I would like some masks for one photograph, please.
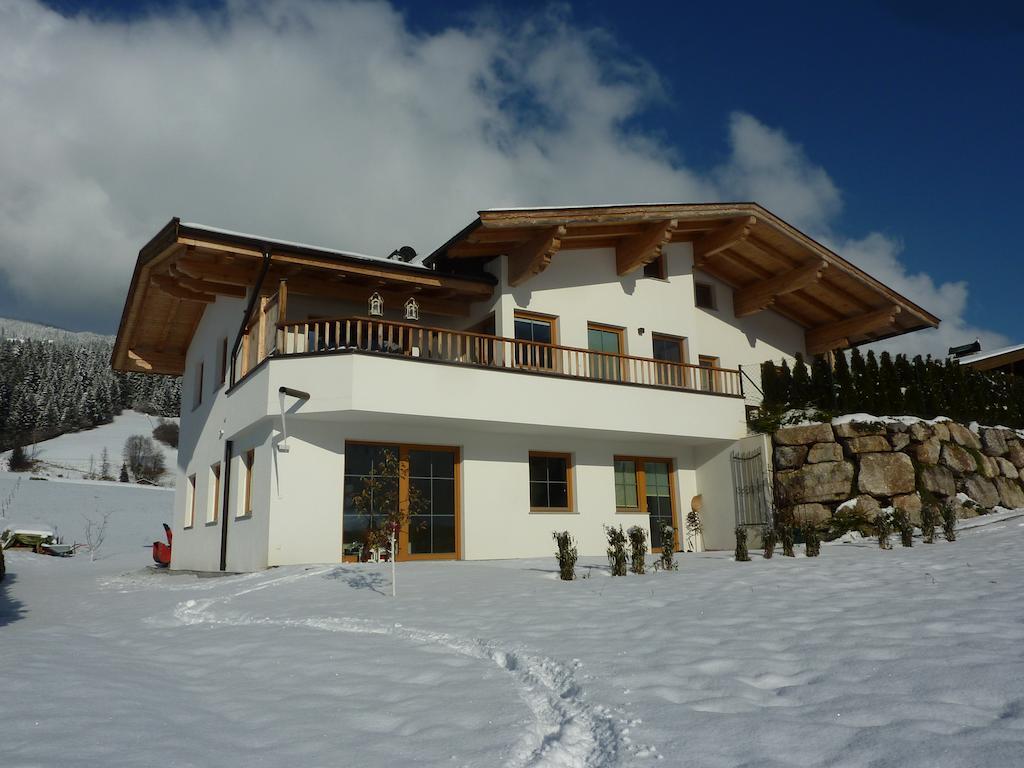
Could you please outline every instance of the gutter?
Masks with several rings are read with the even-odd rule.
[[[226,571],[227,559],[228,528],[231,473],[231,462],[233,450],[233,441],[226,439],[221,481],[223,486],[221,510],[221,537],[219,571]]]

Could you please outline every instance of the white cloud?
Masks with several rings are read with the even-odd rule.
[[[427,251],[469,221],[477,209],[496,205],[755,199],[812,234],[828,237],[842,201],[836,185],[792,140],[745,114],[732,115],[729,126],[730,157],[721,167],[703,172],[683,164],[675,147],[629,126],[649,104],[666,96],[658,77],[645,63],[624,55],[605,32],[578,30],[561,9],[513,23],[493,16],[436,34],[415,34],[387,3],[325,3],[318,0],[239,0],[209,19],[179,11],[126,23],[62,17],[31,0],[0,0],[0,313],[5,301],[23,314],[85,326],[110,328],[117,318],[136,251],[172,214],[229,228],[380,254],[406,242]],[[926,276],[906,276],[894,247],[879,247],[874,236],[841,242],[846,254],[908,292],[955,327],[962,314],[967,290],[960,284],[935,286]]]

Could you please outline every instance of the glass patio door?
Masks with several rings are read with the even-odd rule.
[[[675,527],[672,505],[670,475],[671,468],[668,462],[662,461],[644,461],[644,492],[650,527],[652,549],[660,549],[662,545],[662,527],[667,524]]]
[[[409,448],[408,453],[408,500],[410,511],[406,546],[402,553],[411,556],[429,556],[433,558],[456,557],[456,511],[455,452],[451,449],[427,449]]]
[[[590,369],[592,378],[608,381],[619,381],[622,377],[621,360],[619,356],[622,352],[622,333],[621,329],[593,324],[588,324],[588,349],[599,354],[590,355]]]

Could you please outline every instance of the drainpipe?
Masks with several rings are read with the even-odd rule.
[[[233,450],[233,441],[226,439],[222,475],[223,495],[221,509],[221,526],[220,571],[226,571],[227,559],[228,529],[231,476],[231,462]]]
[[[265,245],[263,252],[263,263],[256,284],[247,304],[240,327],[231,351],[231,381],[233,386],[236,382],[236,358],[244,336],[247,323],[259,298],[261,290],[271,263],[271,250]]]

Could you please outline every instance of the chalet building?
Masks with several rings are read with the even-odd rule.
[[[954,360],[963,365],[982,371],[992,371],[1006,373],[1017,376],[1024,376],[1024,344],[1015,345],[996,349],[989,351],[984,351],[978,339],[972,343],[956,347],[949,348],[949,358]]]
[[[426,503],[402,535],[397,559],[475,559],[550,556],[554,530],[570,530],[582,555],[604,554],[604,525],[650,526],[654,547],[731,548],[736,523],[756,524],[764,520],[765,438],[746,429],[746,407],[758,403],[760,362],[815,354],[939,325],[937,318],[754,203],[487,210],[424,259],[406,247],[382,259],[171,221],[139,252],[112,359],[115,369],[184,375],[172,568],[247,571],[283,564],[334,562],[359,556],[368,531],[380,526],[379,508],[362,509],[353,502],[389,452],[400,460],[397,476],[403,500],[412,488]],[[704,517],[704,534],[662,543],[660,522],[670,521],[678,531],[698,501]]]

